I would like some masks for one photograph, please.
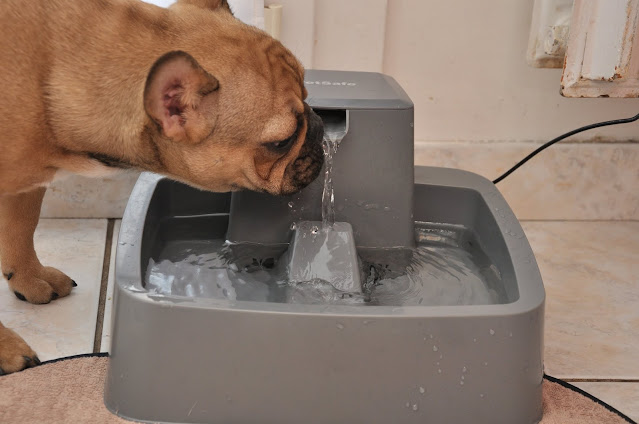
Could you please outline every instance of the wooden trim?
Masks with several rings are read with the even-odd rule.
[[[639,51],[636,47],[639,41],[639,37],[635,37],[639,15],[639,0],[575,0],[569,40],[561,85],[561,94],[566,97],[639,97],[639,57],[634,58],[632,53],[636,50],[635,56],[639,56]]]
[[[529,66],[540,68],[562,68],[564,64],[564,60],[570,25],[570,21],[572,13],[573,0],[535,0],[534,4],[526,59]]]

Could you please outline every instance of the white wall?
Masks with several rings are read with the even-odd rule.
[[[265,0],[266,4],[283,3],[282,41],[310,68],[382,71],[394,76],[404,87],[416,105],[416,164],[467,169],[493,179],[536,147],[527,141],[541,142],[581,125],[600,120],[639,114],[639,99],[565,99],[559,96],[560,70],[531,69],[524,64],[533,0]],[[533,160],[498,186],[520,219],[639,219],[639,144],[615,144],[607,141],[639,140],[638,124],[598,130],[583,135],[596,143],[558,145]],[[43,217],[120,217],[135,177],[94,182],[78,177],[55,184],[44,199]],[[479,143],[483,140],[502,143]]]
[[[382,71],[396,78],[415,102],[416,124],[416,141],[540,141],[549,139],[576,127],[597,121],[631,116],[639,112],[639,99],[566,99],[559,95],[561,70],[535,69],[527,66],[525,59],[533,2],[528,0],[305,0],[315,6],[312,64],[307,58],[305,65],[313,68]],[[585,133],[579,139],[591,141],[616,141],[639,140],[639,123],[622,127],[601,129]],[[291,17],[285,9],[284,26]]]
[[[315,42],[313,60],[314,68],[355,70],[382,71],[383,61],[387,7],[388,0],[315,0]]]

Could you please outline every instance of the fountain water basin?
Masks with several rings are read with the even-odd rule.
[[[393,145],[385,134],[386,120],[411,129],[412,113],[389,94],[398,87],[379,74],[309,72],[310,81],[357,81],[364,92],[350,93],[350,103],[331,100],[309,89],[311,105],[321,111],[334,103],[347,112],[348,130],[336,154],[334,183],[335,221],[332,236],[344,235],[333,252],[338,264],[316,263],[317,251],[300,251],[297,238],[320,235],[323,182],[318,180],[298,195],[277,199],[249,193],[220,194],[203,192],[153,174],[142,174],[133,192],[122,222],[117,252],[111,353],[104,402],[113,413],[137,421],[183,423],[427,423],[536,423],[541,419],[544,289],[535,258],[519,222],[496,187],[483,177],[462,170],[412,166],[412,131],[390,129],[390,134],[405,134]],[[372,92],[381,97],[391,109],[366,109]],[[332,280],[333,285],[302,286],[309,280]],[[248,213],[258,201],[263,214],[257,218]],[[372,80],[386,84],[380,90],[365,89]],[[375,155],[359,154],[366,144]],[[323,241],[303,245],[321,247],[328,245]],[[379,167],[369,161],[373,156],[383,164]]]

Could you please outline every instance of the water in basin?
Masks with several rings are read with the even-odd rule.
[[[415,233],[417,245],[409,265],[399,271],[393,263],[379,264],[360,259],[364,293],[350,293],[337,290],[329,282],[318,280],[301,283],[288,282],[285,257],[256,260],[234,256],[230,246],[222,240],[176,240],[166,244],[157,261],[151,261],[147,271],[146,286],[152,292],[168,295],[227,299],[235,301],[259,301],[310,304],[350,304],[396,306],[419,305],[468,305],[506,303],[499,271],[482,250],[472,231],[460,226],[417,222]],[[251,263],[240,269],[236,263]],[[245,253],[251,249],[241,249]]]
[[[322,223],[301,222],[297,224],[295,241],[291,250],[277,258],[253,259],[251,245],[231,246],[222,240],[180,240],[167,243],[157,262],[151,260],[147,272],[146,284],[148,289],[159,294],[193,297],[203,297],[227,299],[234,301],[254,301],[311,304],[353,304],[386,306],[495,304],[506,298],[497,268],[489,260],[472,231],[459,226],[417,223],[415,227],[416,248],[409,253],[410,260],[405,262],[406,255],[397,255],[395,251],[355,252],[353,234],[349,224],[335,223],[334,198],[332,180],[333,157],[347,132],[347,122],[337,116],[328,115],[324,120],[325,128],[324,148],[325,158],[324,188],[322,198]],[[341,281],[352,275],[353,283]]]

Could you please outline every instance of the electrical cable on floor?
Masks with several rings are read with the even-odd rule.
[[[629,118],[607,121],[592,124],[573,130],[558,137],[544,144],[531,153],[499,177],[493,181],[495,185],[504,179],[536,155],[550,146],[566,138],[581,132],[596,128],[613,125],[629,123],[639,120],[639,114]]]

